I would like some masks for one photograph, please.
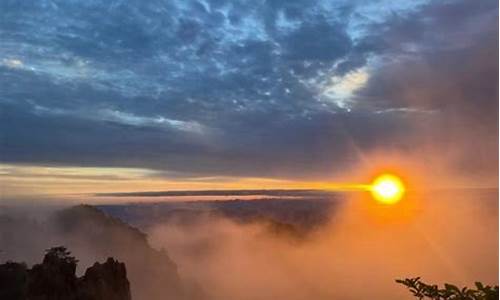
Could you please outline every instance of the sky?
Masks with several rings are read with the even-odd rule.
[[[447,1],[302,1],[276,0],[256,1],[106,0],[23,1],[5,0],[0,2],[0,194],[3,199],[76,193],[190,189],[285,188],[318,187],[355,178],[360,181],[374,170],[391,167],[409,176],[423,178],[437,186],[498,187],[498,1]]]

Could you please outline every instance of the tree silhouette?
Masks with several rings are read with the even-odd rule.
[[[397,278],[396,282],[405,285],[413,295],[420,300],[424,299],[441,300],[499,300],[499,286],[490,287],[492,286],[486,286],[479,282],[475,283],[477,289],[472,289],[465,287],[461,289],[454,285],[450,284],[444,284],[444,288],[440,289],[437,285],[426,284],[420,280],[420,277],[401,280]]]
[[[62,246],[57,246],[59,247],[53,247],[49,249],[46,250],[46,253],[44,258],[44,262],[60,262],[65,263],[71,265],[75,265],[79,262],[78,261],[75,257],[71,256],[71,252],[67,250],[68,249]]]

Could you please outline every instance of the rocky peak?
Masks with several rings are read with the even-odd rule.
[[[82,294],[79,298],[83,300],[89,300],[93,299],[98,300],[118,300],[129,299],[131,298],[129,284],[127,277],[125,264],[117,261],[112,258],[108,258],[106,262],[101,264],[96,262],[93,266],[87,269],[84,275],[79,282],[79,289]]]
[[[126,273],[125,265],[109,257],[104,264],[96,263],[86,271],[84,277],[78,278],[75,273],[78,261],[63,247],[56,247],[48,250],[41,264],[34,265],[30,270],[23,264],[10,262],[0,265],[0,279],[6,279],[7,281],[0,280],[0,298],[14,300],[131,300],[130,288]]]

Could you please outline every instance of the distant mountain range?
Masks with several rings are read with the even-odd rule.
[[[339,193],[325,190],[305,189],[262,189],[260,190],[196,190],[174,191],[150,191],[132,192],[100,193],[93,194],[96,196],[132,197],[149,197],[172,196],[238,196],[259,195],[281,197],[279,196],[316,197],[320,196],[323,197]]]
[[[201,217],[217,218],[223,217],[239,223],[250,223],[257,222],[267,224],[270,231],[285,233],[297,237],[302,237],[326,223],[341,203],[340,196],[335,197],[331,194],[325,195],[311,194],[306,197],[298,199],[267,198],[252,200],[181,201],[169,202],[98,205],[99,209],[130,224],[146,231],[156,225],[173,221],[187,224],[195,222]],[[273,191],[278,194],[281,191]]]

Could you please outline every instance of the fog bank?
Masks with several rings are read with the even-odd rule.
[[[471,285],[478,280],[490,284],[498,283],[498,205],[495,190],[475,191],[458,191],[408,195],[404,201],[393,207],[379,205],[366,195],[354,194],[329,223],[303,240],[297,241],[286,236],[267,232],[264,224],[239,224],[224,218],[201,218],[193,225],[175,221],[156,226],[150,232],[150,240],[155,247],[165,247],[178,266],[180,275],[197,281],[211,299],[407,299],[411,298],[408,292],[393,281],[397,278],[422,276],[424,280],[435,283],[451,282],[460,285]]]

